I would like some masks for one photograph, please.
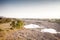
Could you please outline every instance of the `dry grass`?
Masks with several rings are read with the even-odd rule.
[[[60,34],[57,35],[57,34],[44,33],[42,33],[39,31],[41,30],[37,31],[38,29],[33,29],[35,30],[31,29],[33,30],[23,28],[19,29],[13,28],[12,30],[11,26],[12,27],[10,24],[10,22],[12,22],[10,19],[8,20],[4,18],[5,19],[0,20],[1,25],[0,23],[0,29],[3,29],[1,30],[0,31],[0,40],[60,40],[60,35],[59,37]],[[56,23],[60,22],[60,20],[55,21],[53,22],[58,22]],[[47,22],[43,25],[47,25],[45,24],[53,21],[51,21]],[[17,19],[12,20],[15,21],[17,21]],[[50,25],[49,23],[48,27]],[[44,23],[43,21],[42,24]],[[33,22],[33,21],[32,20],[32,22]],[[35,22],[35,21],[34,20],[34,22]],[[40,24],[41,24],[41,23],[40,22]]]

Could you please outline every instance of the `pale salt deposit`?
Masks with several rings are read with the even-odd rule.
[[[35,24],[31,24],[23,26],[26,28],[44,28],[40,30],[42,31],[40,32],[45,32],[52,33],[56,34],[55,33],[60,33],[60,32],[58,32],[54,29],[50,28],[45,28],[44,26],[40,26]]]
[[[53,33],[57,33],[57,31],[56,30],[51,28],[50,29],[44,28],[46,29],[42,29],[41,32],[46,32]]]
[[[40,28],[40,26],[35,24],[28,24],[30,25],[26,25],[23,27],[28,28]]]

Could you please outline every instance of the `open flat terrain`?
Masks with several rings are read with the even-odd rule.
[[[0,28],[3,29],[0,33],[0,40],[60,40],[60,34],[58,34],[60,33],[54,34],[46,32],[45,33],[39,32],[41,31],[40,27],[38,30],[38,28],[28,29],[24,28],[20,29],[13,29],[15,30],[11,29],[13,30],[9,29],[9,28],[13,27],[10,25],[11,21],[10,22],[4,23],[0,23]],[[36,24],[40,26],[44,26],[46,28],[52,28],[58,31],[59,32],[60,32],[60,24],[55,22],[51,22],[47,20],[43,20],[35,19],[22,19],[20,20],[24,21],[24,25],[32,24]],[[1,19],[0,18],[0,20],[1,20]],[[14,18],[14,20],[15,20],[15,19]],[[3,21],[3,20],[2,19],[2,21]]]

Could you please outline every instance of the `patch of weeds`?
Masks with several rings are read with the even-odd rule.
[[[17,21],[12,21],[10,25],[13,27],[11,28],[22,29],[24,25],[24,22],[21,20],[15,20]]]
[[[11,19],[9,18],[4,18],[0,19],[0,25],[2,23],[6,23],[11,22]]]

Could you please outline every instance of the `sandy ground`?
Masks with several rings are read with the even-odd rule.
[[[26,29],[25,27],[24,29],[21,30],[9,30],[9,31],[4,31],[6,33],[0,32],[0,40],[60,40],[60,34],[42,33],[42,32],[40,32],[41,29]],[[24,22],[25,22],[25,25],[33,23],[33,24],[36,24],[40,26],[40,25],[46,27],[46,28],[53,28],[56,29],[57,31],[60,31],[59,27],[60,28],[60,25],[56,23],[47,22],[47,21],[36,21],[36,20],[34,21],[34,20],[29,20],[27,21],[25,20]],[[10,26],[10,23],[3,23],[3,24],[0,24],[0,27],[4,29],[12,27]],[[3,38],[1,38],[1,35],[3,35]],[[3,34],[2,33],[3,33]],[[4,35],[3,34],[4,34]],[[4,39],[3,39],[4,38]]]

